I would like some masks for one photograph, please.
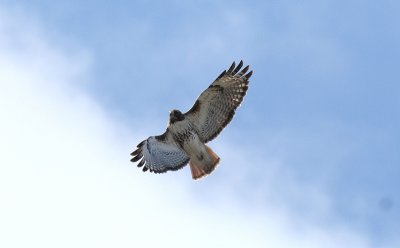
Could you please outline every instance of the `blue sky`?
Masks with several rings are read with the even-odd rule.
[[[397,1],[366,2],[362,1],[228,1],[169,1],[112,1],[6,1],[0,2],[0,85],[1,147],[5,155],[0,158],[0,196],[6,204],[0,206],[0,231],[6,238],[0,240],[1,247],[43,247],[66,246],[70,247],[149,246],[241,246],[245,243],[255,247],[398,247],[400,243],[399,177],[400,173],[400,117],[399,82],[400,32],[398,28],[400,5]],[[211,145],[223,160],[213,175],[194,183],[187,169],[162,175],[144,174],[129,162],[129,153],[143,138],[164,132],[170,109],[188,110],[198,95],[233,61],[242,59],[254,69],[249,92],[233,121]]]

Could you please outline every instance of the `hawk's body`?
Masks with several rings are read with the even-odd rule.
[[[151,170],[151,172],[160,173],[170,170],[176,170],[182,168],[189,162],[193,178],[196,179],[211,173],[219,162],[220,158],[205,144],[215,138],[232,119],[236,109],[241,103],[248,88],[248,79],[252,76],[252,71],[247,73],[249,66],[240,71],[243,63],[242,60],[236,68],[234,64],[227,70],[223,72],[198,98],[193,106],[187,113],[183,114],[177,110],[170,111],[170,117],[167,129],[162,135],[156,136],[152,136],[140,143],[135,151],[130,154],[134,156],[130,161],[135,162],[141,159],[138,165],[139,167],[144,166],[143,171]]]

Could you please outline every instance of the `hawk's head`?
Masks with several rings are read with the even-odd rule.
[[[185,119],[185,116],[178,110],[173,110],[171,111],[170,112],[170,121],[169,119],[170,124],[172,124],[178,121],[181,121]]]

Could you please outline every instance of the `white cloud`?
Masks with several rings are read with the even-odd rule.
[[[31,24],[29,17],[17,18],[10,14],[0,16],[0,148],[2,152],[0,159],[0,221],[0,247],[133,247],[137,246],[152,247],[317,247],[371,247],[368,238],[344,225],[325,227],[295,216],[282,206],[260,205],[251,206],[230,195],[225,187],[234,186],[236,180],[218,186],[214,180],[215,191],[209,194],[219,198],[211,202],[205,202],[190,194],[206,194],[202,190],[214,190],[208,184],[211,178],[198,182],[192,182],[188,170],[162,175],[143,174],[130,164],[128,154],[140,134],[134,134],[120,123],[113,122],[96,102],[80,88],[79,84],[90,79],[90,57],[86,51],[70,53],[51,43],[40,29],[40,24]],[[321,209],[329,208],[329,200],[319,191],[300,184],[289,188],[297,187],[321,202]],[[226,162],[244,160],[239,154]],[[263,190],[242,185],[242,190]],[[289,193],[300,196],[299,192]]]

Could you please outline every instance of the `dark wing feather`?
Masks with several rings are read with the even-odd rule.
[[[131,161],[136,162],[140,160],[138,167],[143,167],[143,171],[151,170],[150,172],[158,173],[162,173],[171,170],[176,170],[180,169],[185,166],[189,162],[189,158],[185,152],[175,144],[168,130],[162,135],[158,136],[152,136],[147,139],[143,141],[138,145],[136,150],[131,153],[132,158]]]
[[[232,119],[238,106],[241,104],[248,88],[249,80],[252,74],[252,71],[248,72],[249,66],[247,66],[241,70],[243,63],[241,60],[240,62],[236,67],[234,62],[228,70],[223,72],[198,98],[193,106],[185,115],[196,127],[203,142],[207,142],[215,138]]]

